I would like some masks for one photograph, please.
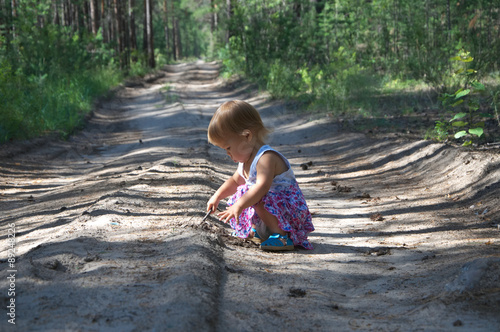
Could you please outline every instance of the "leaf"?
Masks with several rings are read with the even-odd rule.
[[[462,127],[467,125],[469,123],[462,121],[459,121],[452,123],[452,126],[457,127]]]
[[[455,120],[460,119],[468,115],[466,114],[468,113],[463,112],[459,113],[455,114],[455,115],[450,121],[450,122]]]
[[[469,129],[469,133],[473,135],[475,135],[479,137],[481,137],[482,136],[484,132],[483,128],[479,128],[479,127],[477,128],[473,128]]]
[[[457,90],[457,94],[455,95],[455,99],[457,99],[467,95],[470,93],[470,89],[466,89],[464,90],[463,90],[459,92]]]
[[[485,86],[481,83],[479,82],[472,82],[471,85],[478,91],[483,91],[485,90]]]
[[[462,145],[463,146],[467,146],[472,144],[472,141],[470,140],[465,141]]]
[[[472,102],[468,104],[468,107],[474,112],[478,110],[479,109],[479,105],[476,103]]]
[[[468,134],[467,133],[466,131],[461,131],[459,132],[458,132],[453,136],[457,139],[462,137]]]
[[[451,107],[455,107],[459,105],[464,102],[464,99],[461,99],[451,105]]]
[[[480,117],[490,118],[494,118],[493,117],[491,114],[486,113],[482,113],[478,114]]]

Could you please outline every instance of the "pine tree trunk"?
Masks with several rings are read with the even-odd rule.
[[[81,11],[82,9],[82,22],[83,26],[87,31],[87,32],[91,33],[92,31],[90,16],[90,12],[89,3],[88,4],[85,0],[81,5],[82,6]]]
[[[146,31],[147,58],[148,66],[151,68],[155,68],[154,46],[153,39],[153,34],[152,11],[152,0],[145,0],[145,11],[146,25],[145,29]]]
[[[211,24],[210,37],[209,56],[213,56],[216,40],[217,37],[216,32],[218,30],[217,23],[218,25],[217,19],[217,15],[216,11],[215,2],[214,0],[211,0],[211,9],[210,20]]]
[[[228,26],[226,32],[226,43],[229,43],[229,39],[233,36],[232,27],[231,29],[232,22],[231,22],[233,11],[232,5],[232,1],[230,0],[226,0],[227,12],[227,18]]]
[[[393,46],[394,50],[393,51],[395,56],[398,57],[399,55],[398,43],[399,35],[399,29],[398,25],[399,21],[399,2],[398,0],[394,2],[394,25]]]
[[[143,20],[143,42],[142,49],[145,54],[147,54],[148,47],[147,42],[148,42],[147,27],[148,24],[147,19],[147,8],[146,4],[147,0],[143,0],[143,9],[144,13]]]
[[[105,12],[106,14],[105,18],[106,22],[108,39],[107,42],[109,43],[116,40],[115,26],[114,23],[114,12],[112,8],[112,1],[114,0],[104,0],[106,1],[105,6],[106,11]]]
[[[97,8],[96,0],[91,0],[89,1],[90,9],[90,21],[91,31],[93,35],[96,35],[98,30],[97,13]]]
[[[178,58],[179,51],[178,53],[178,48],[177,35],[178,37],[177,31],[175,14],[174,1],[171,2],[172,23],[172,52],[174,61],[176,61],[179,57]]]
[[[73,26],[72,30],[73,32],[77,32],[81,30],[80,17],[81,17],[80,12],[80,8],[78,4],[71,4],[73,21]]]
[[[130,66],[130,43],[129,24],[128,15],[125,15],[129,10],[128,6],[129,2],[122,1],[121,4],[122,8],[121,13],[122,13],[121,17],[122,27],[122,33],[124,49],[124,64],[125,68],[129,68]]]
[[[59,12],[59,1],[57,0],[52,3],[52,9],[53,13],[52,22],[54,25],[59,25],[61,24]]]
[[[136,31],[135,18],[135,14],[134,10],[135,2],[134,0],[129,0],[129,28],[130,46],[131,50],[137,50],[137,42]]]
[[[106,43],[109,42],[110,38],[109,37],[109,29],[107,20],[107,16],[105,4],[105,0],[100,0],[100,20],[102,28],[103,41]]]
[[[182,48],[181,37],[179,27],[179,23],[178,19],[175,19],[175,30],[176,50],[176,55],[177,59],[180,59],[182,56]]]
[[[124,53],[123,36],[121,8],[121,1],[117,0],[113,0],[114,21],[114,27],[116,32],[115,34],[115,38],[117,42],[117,54],[119,55],[120,63],[120,67],[124,69],[124,58],[123,60]]]
[[[450,4],[450,0],[447,0],[446,10],[447,22],[447,39],[449,43],[451,39],[451,15]]]
[[[214,0],[211,0],[211,15],[210,19],[211,23],[211,34],[213,40],[213,35],[215,30],[216,24],[216,20],[215,5]]]
[[[163,21],[164,25],[165,41],[165,51],[168,57],[169,51],[169,37],[168,18],[168,4],[167,0],[164,0],[163,5]]]

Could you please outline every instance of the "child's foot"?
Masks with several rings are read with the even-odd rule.
[[[260,247],[262,250],[271,251],[287,251],[294,250],[294,246],[293,241],[289,239],[287,235],[281,235],[278,233],[274,233],[265,241],[261,243]]]
[[[261,238],[258,233],[256,229],[254,228],[252,228],[250,233],[251,237],[258,239],[262,239]]]
[[[258,234],[256,230],[253,227],[247,238],[249,240],[255,243],[255,244],[259,245],[262,243],[262,239],[261,238]],[[237,236],[235,231],[232,231],[230,235],[233,237],[239,237]]]

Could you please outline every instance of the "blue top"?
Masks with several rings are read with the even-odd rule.
[[[288,170],[274,177],[273,182],[270,188],[270,191],[279,191],[284,188],[288,188],[288,187],[296,182],[295,176],[288,160],[280,153],[268,145],[263,145],[259,150],[256,155],[250,167],[248,180],[244,175],[243,168],[245,163],[239,163],[238,168],[238,172],[241,177],[246,180],[246,185],[249,187],[253,186],[256,182],[257,172],[256,166],[260,158],[264,153],[268,151],[272,151],[278,154],[285,162],[288,168]]]

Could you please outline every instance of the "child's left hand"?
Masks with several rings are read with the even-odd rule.
[[[238,224],[239,220],[239,217],[242,211],[243,210],[236,205],[238,204],[234,204],[226,209],[226,210],[216,215],[219,217],[219,220],[225,222],[223,223],[227,223],[230,219],[234,218]]]

